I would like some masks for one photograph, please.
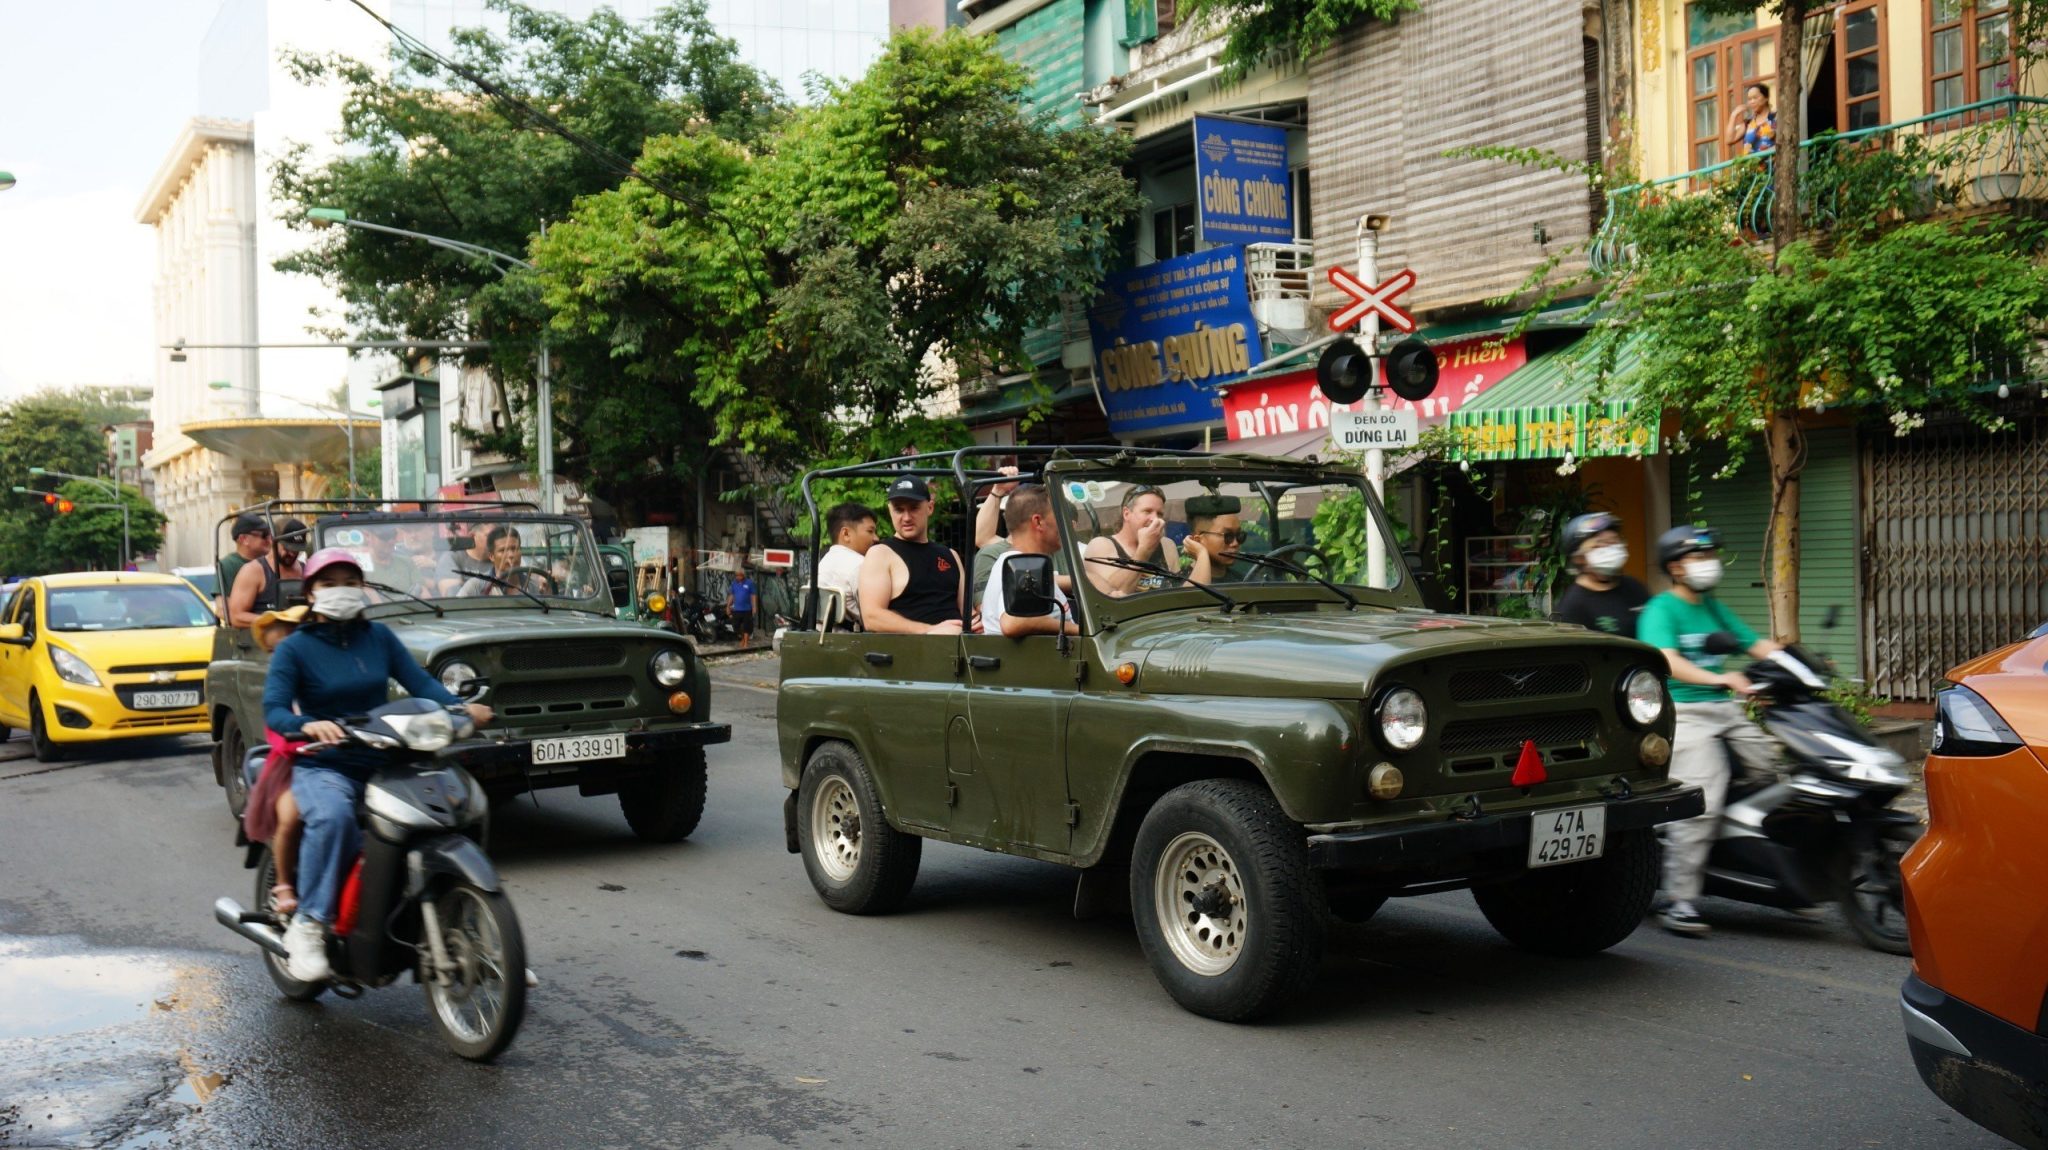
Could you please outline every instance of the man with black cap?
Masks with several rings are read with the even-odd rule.
[[[231,537],[235,551],[218,561],[219,591],[217,608],[224,616],[227,612],[227,602],[242,568],[253,560],[268,554],[271,548],[271,531],[263,518],[254,514],[244,513],[237,516],[231,527]]]
[[[860,581],[861,616],[866,632],[875,633],[958,635],[962,632],[966,606],[967,572],[956,550],[928,539],[928,525],[934,508],[926,480],[916,476],[903,476],[890,483],[886,501],[895,536],[875,541],[863,558]]]
[[[279,526],[271,554],[257,557],[240,568],[228,598],[229,622],[234,627],[249,627],[266,611],[283,607],[280,597],[282,581],[303,579],[299,558],[306,546],[307,528],[301,520],[292,517]]]
[[[1241,519],[1242,501],[1236,496],[1209,493],[1188,498],[1185,504],[1191,530],[1182,545],[1192,559],[1191,582],[1233,581],[1232,568],[1237,562],[1246,538]]]

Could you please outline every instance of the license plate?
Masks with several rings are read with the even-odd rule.
[[[1532,816],[1531,838],[1527,864],[1530,868],[1551,866],[1601,857],[1604,851],[1605,806],[1591,806],[1542,812]]]
[[[626,738],[623,732],[536,740],[532,744],[532,762],[536,765],[621,758],[627,754]]]
[[[186,708],[198,706],[201,700],[199,690],[171,690],[169,691],[139,691],[134,693],[132,707],[137,710]]]

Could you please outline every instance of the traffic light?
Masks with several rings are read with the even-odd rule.
[[[58,497],[53,494],[46,493],[42,496],[46,506],[53,506],[58,502]]]
[[[58,499],[55,504],[56,508],[58,514],[68,514],[72,513],[75,507],[74,503],[67,499]]]

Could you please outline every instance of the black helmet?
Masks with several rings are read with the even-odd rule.
[[[1683,525],[1668,530],[1659,537],[1657,547],[1658,562],[1660,569],[1693,553],[1719,549],[1718,538],[1711,528],[1703,526]]]
[[[1605,512],[1593,512],[1574,517],[1565,524],[1561,536],[1563,554],[1567,557],[1575,556],[1587,540],[1605,531],[1619,531],[1623,521],[1619,516]]]

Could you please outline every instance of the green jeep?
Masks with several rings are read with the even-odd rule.
[[[1322,579],[1345,559],[1318,551],[1318,538],[1379,536],[1398,558],[1381,507],[1354,471],[1308,461],[1115,449],[1003,448],[1051,490],[1077,636],[904,635],[796,628],[783,637],[778,716],[787,839],[826,904],[850,914],[886,913],[907,896],[926,837],[1080,868],[1076,910],[1127,897],[1145,953],[1168,993],[1189,1011],[1239,1021],[1269,1013],[1315,976],[1329,916],[1363,922],[1389,897],[1470,888],[1489,921],[1512,942],[1545,954],[1586,955],[1615,945],[1641,923],[1658,881],[1654,825],[1700,813],[1701,792],[1667,779],[1673,721],[1662,655],[1644,644],[1550,623],[1443,615],[1426,610],[1397,557],[1380,573]],[[1170,524],[1203,517],[1213,561],[1243,548],[1206,586],[1128,550],[1087,557],[1085,545],[1122,527],[1127,493],[1155,490]],[[804,491],[818,478],[946,476],[965,494],[1006,478],[968,464],[986,448],[811,473]],[[1051,562],[1025,556],[999,567],[1012,617],[1053,611]],[[1118,596],[1097,587],[1098,572],[1134,572],[1138,585]],[[1140,519],[1157,502],[1129,499]]]
[[[583,521],[539,514],[527,505],[452,501],[406,504],[403,512],[375,502],[268,503],[252,511],[278,521],[295,516],[311,523],[310,550],[339,546],[356,554],[375,597],[365,616],[389,625],[422,667],[452,691],[494,708],[495,720],[473,740],[448,751],[496,800],[543,788],[576,786],[584,796],[615,794],[634,833],[649,841],[677,841],[692,833],[701,815],[706,793],[705,746],[730,740],[730,725],[711,721],[709,676],[688,639],[616,617],[605,564]],[[207,675],[216,775],[237,818],[248,800],[248,762],[268,748],[261,703],[269,656],[248,630],[222,621]],[[501,568],[469,556],[474,533],[497,543],[511,565]],[[287,603],[300,597],[296,583],[285,582],[278,593]]]

